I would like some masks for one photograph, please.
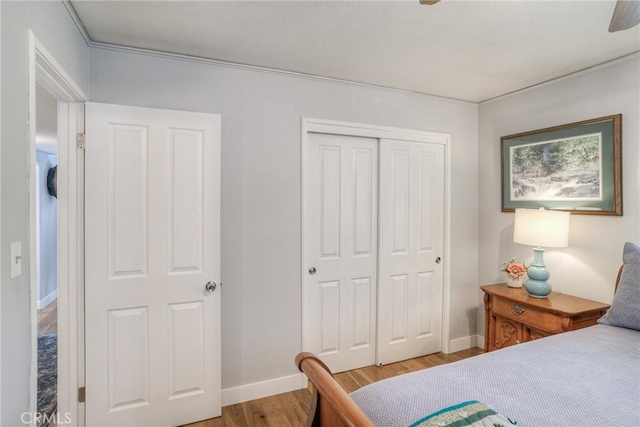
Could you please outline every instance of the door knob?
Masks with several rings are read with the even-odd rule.
[[[210,281],[205,284],[205,290],[211,293],[212,293],[216,290],[217,286],[215,282],[211,281]]]
[[[310,269],[309,267],[309,274],[311,275],[315,275],[316,273],[316,269],[315,267],[311,267]]]
[[[441,263],[441,258],[439,257],[438,256],[435,260],[436,263],[439,264]]]

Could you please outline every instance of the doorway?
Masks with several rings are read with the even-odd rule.
[[[385,364],[440,351],[448,333],[443,319],[448,314],[444,307],[448,297],[446,250],[448,246],[447,173],[446,165],[449,134],[383,127],[303,118],[302,125],[302,204],[302,272],[303,350],[316,353],[335,373],[374,364]]]
[[[78,401],[78,388],[83,386],[84,379],[83,340],[83,215],[83,152],[76,144],[78,134],[84,133],[84,102],[88,98],[33,33],[28,31],[29,47],[28,103],[29,111],[29,205],[30,219],[29,262],[31,346],[29,411],[34,414],[32,425],[73,424],[84,425],[81,405]],[[47,394],[46,408],[37,402]],[[39,383],[39,371],[49,373],[45,382],[41,374]],[[39,356],[46,365],[39,369]],[[47,236],[47,244],[40,244]]]
[[[56,182],[58,144],[57,136],[58,103],[56,98],[38,83],[36,89],[36,239],[37,299],[36,303],[37,311],[37,412],[49,421],[57,411],[57,343],[58,339],[57,328],[57,205]],[[49,422],[45,421],[40,424],[46,426]]]

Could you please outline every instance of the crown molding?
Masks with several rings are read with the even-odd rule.
[[[476,102],[448,97],[439,96],[420,92],[372,84],[321,76],[298,72],[245,64],[212,59],[201,57],[140,48],[117,45],[99,42],[91,42],[91,47],[95,48],[122,52],[169,59],[191,62],[229,68],[280,75],[327,82],[355,87],[379,90],[419,97],[424,97],[436,100],[472,105],[476,105]]]
[[[61,0],[86,43],[91,48],[96,48],[171,59],[204,64],[228,68],[241,69],[250,71],[267,73],[327,82],[356,87],[380,90],[407,95],[444,101],[472,105],[478,104],[476,102],[449,97],[434,95],[426,93],[378,85],[347,80],[327,77],[304,73],[232,62],[201,57],[126,46],[93,41],[78,16],[73,6],[69,0]]]
[[[524,88],[519,89],[478,102],[477,105],[484,105],[532,90],[575,77],[612,66],[633,59],[640,57],[640,50],[632,53],[598,64],[561,76],[547,80],[543,82],[534,84]]]
[[[640,51],[635,52],[589,67],[522,88],[480,101],[472,101],[385,86],[335,78],[321,76],[305,73],[232,62],[176,53],[97,42],[92,40],[78,16],[70,0],[61,0],[86,43],[91,48],[102,49],[169,59],[210,65],[214,66],[280,75],[349,86],[383,91],[436,100],[471,105],[484,105],[541,87],[587,73],[614,65],[628,60],[640,57]]]
[[[68,12],[83,38],[88,46],[91,47],[93,43],[86,29],[79,18],[75,10],[69,0],[61,0],[63,4]]]

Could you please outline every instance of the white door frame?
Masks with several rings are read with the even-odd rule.
[[[305,284],[307,280],[306,267],[306,247],[307,239],[305,235],[306,199],[305,189],[307,184],[305,174],[305,167],[307,156],[308,133],[321,133],[385,139],[390,139],[417,142],[425,142],[441,144],[445,146],[444,211],[444,248],[443,287],[442,352],[449,353],[450,319],[450,265],[448,261],[450,257],[451,226],[450,215],[450,135],[446,133],[373,125],[358,123],[301,117],[301,267],[300,274],[302,287],[301,292],[301,299],[302,317],[301,321],[302,339],[302,351],[309,348],[311,341],[308,331],[309,325],[305,318],[306,288]]]
[[[84,109],[82,103],[89,99],[30,29],[28,33],[29,53],[28,82],[29,193],[29,213],[30,217],[29,248],[30,315],[31,329],[30,396],[29,406],[30,412],[35,413],[37,409],[37,320],[36,297],[37,292],[36,239],[36,211],[35,207],[36,182],[35,178],[36,146],[36,83],[41,84],[58,99],[58,171],[57,184],[60,189],[58,193],[58,401],[58,419],[73,425],[84,425],[83,404],[78,403],[77,388],[84,384],[84,332],[83,325],[84,259],[83,230],[84,226],[83,201],[84,171],[84,154],[76,145],[76,134],[84,128]]]

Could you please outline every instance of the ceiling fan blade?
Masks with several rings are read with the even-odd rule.
[[[419,3],[425,5],[433,5],[439,2],[441,0],[419,0]]]
[[[609,32],[614,32],[629,29],[639,24],[640,24],[640,0],[618,0],[615,7],[609,29]]]

